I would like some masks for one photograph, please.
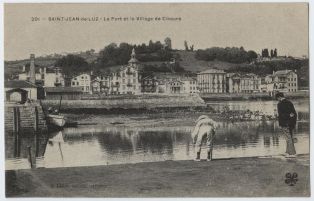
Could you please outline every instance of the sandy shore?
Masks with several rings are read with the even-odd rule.
[[[215,160],[211,162],[203,161],[199,162],[189,161],[172,161],[118,165],[85,167],[80,167],[6,171],[6,196],[11,197],[123,197],[228,197],[243,196],[247,197],[274,196],[286,197],[295,196],[310,196],[309,155],[303,155],[294,159],[274,158],[247,158],[225,159]],[[286,173],[294,173],[298,173],[296,185],[290,186],[285,183]]]

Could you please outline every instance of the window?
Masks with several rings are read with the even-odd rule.
[[[124,86],[126,85],[123,85],[123,89],[124,91],[126,87]]]
[[[83,75],[82,77],[81,75],[81,79],[84,79]]]
[[[75,86],[75,82],[72,82],[72,85]]]
[[[123,78],[122,83],[125,83],[125,79],[124,80]]]
[[[77,82],[77,85],[79,85],[79,82]]]
[[[89,86],[87,86],[86,89],[86,91],[89,91]]]
[[[133,79],[133,83],[136,83],[136,79]]]

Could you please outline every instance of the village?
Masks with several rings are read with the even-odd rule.
[[[5,80],[6,101],[24,102],[28,99],[34,100],[41,99],[59,99],[61,95],[65,99],[80,99],[84,96],[103,98],[114,95],[134,95],[149,94],[162,95],[199,94],[204,95],[217,94],[215,95],[224,94],[232,96],[234,94],[263,94],[271,96],[277,92],[294,93],[298,92],[298,75],[292,70],[283,70],[275,71],[271,74],[265,76],[261,76],[251,73],[228,73],[223,70],[217,69],[210,69],[196,73],[167,73],[159,72],[146,76],[142,76],[139,69],[140,63],[137,59],[135,50],[133,49],[128,65],[124,65],[114,72],[102,74],[95,74],[91,71],[69,76],[63,73],[61,68],[57,66],[43,66],[35,67],[36,63],[35,55],[31,54],[29,68],[23,66],[21,72],[15,80]],[[22,94],[27,95],[24,98]]]

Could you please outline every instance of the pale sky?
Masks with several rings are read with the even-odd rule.
[[[235,4],[227,3],[205,3],[199,4],[192,3],[188,4],[4,4],[4,60],[27,59],[32,52],[37,56],[45,54],[68,52],[84,51],[92,48],[97,51],[112,42],[118,43],[125,42],[136,44],[146,43],[150,40],[163,42],[166,37],[171,37],[173,48],[184,49],[184,39],[196,49],[201,49],[215,46],[222,47],[242,46],[247,50],[253,50],[260,54],[262,48],[278,48],[278,55],[297,56],[308,55],[308,5],[304,3],[239,3]],[[49,22],[47,17],[129,17],[181,17],[182,21],[154,21],[148,22],[144,21],[110,22],[101,21],[95,22]],[[31,21],[31,17],[40,17],[40,22]]]

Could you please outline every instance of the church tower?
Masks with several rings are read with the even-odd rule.
[[[137,64],[140,62],[136,59],[136,55],[135,50],[133,47],[131,55],[131,59],[128,61],[129,65],[135,68],[137,68]]]

